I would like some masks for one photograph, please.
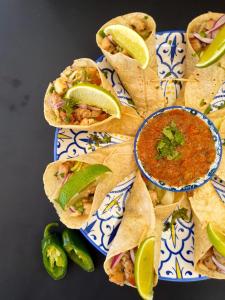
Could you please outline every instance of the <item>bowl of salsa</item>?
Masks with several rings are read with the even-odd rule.
[[[206,183],[213,175],[216,171],[220,163],[222,154],[222,143],[218,132],[214,124],[202,113],[192,108],[181,106],[171,106],[158,111],[146,118],[140,127],[136,135],[134,145],[134,153],[137,164],[143,175],[154,184],[163,189],[180,192],[192,190]]]

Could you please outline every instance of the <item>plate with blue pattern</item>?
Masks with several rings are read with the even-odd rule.
[[[163,280],[185,282],[203,280],[207,278],[197,274],[194,270],[194,225],[192,220],[186,221],[179,219],[172,229],[162,233],[159,271],[159,279]],[[135,178],[135,174],[131,174],[126,178],[108,194],[98,210],[81,230],[82,233],[93,246],[104,255],[106,255],[119,227],[124,211],[126,201],[129,195]],[[156,49],[158,66],[158,74],[161,79],[167,77],[174,80],[161,81],[161,86],[168,106],[174,105],[182,87],[181,81],[177,81],[173,78],[182,78],[184,74],[185,48],[186,44],[185,37],[185,33],[181,31],[167,31],[157,33],[157,45]],[[75,131],[71,129],[56,129],[54,143],[54,159],[66,159],[89,153],[100,147],[105,147],[110,145],[122,143],[127,140],[127,137],[119,134],[111,134],[103,132]],[[109,81],[112,85],[118,97],[123,105],[133,106],[132,100],[127,92],[122,85],[116,73],[106,60],[102,55],[97,61],[98,65]],[[215,175],[212,180],[213,184],[221,199],[225,204],[225,183]],[[216,95],[212,104],[212,108],[214,111],[225,102],[225,82]]]

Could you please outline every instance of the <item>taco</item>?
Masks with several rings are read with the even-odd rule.
[[[70,128],[80,130],[89,130],[104,131],[134,136],[141,122],[141,119],[133,108],[121,105],[112,87],[98,67],[96,63],[92,60],[83,58],[75,60],[72,65],[67,67],[56,80],[49,84],[44,101],[44,112],[45,118],[50,125],[61,128]],[[81,103],[72,97],[68,96],[68,92],[75,87],[82,88],[82,84],[85,88],[87,86],[91,89],[98,89],[99,93],[104,93],[110,97],[117,109],[117,113],[112,115],[111,116],[107,108],[107,104],[103,105],[101,100],[97,107],[97,105],[89,103]],[[89,101],[93,102],[93,98],[88,100]]]
[[[152,17],[143,13],[137,12],[117,17],[104,24],[99,30],[96,35],[97,46],[100,48],[110,64],[111,64],[119,76],[119,78],[133,100],[138,112],[141,116],[145,117],[157,110],[164,107],[165,103],[160,86],[157,74],[156,45],[155,31],[156,27],[155,23]],[[106,34],[105,29],[110,25],[122,25],[130,28],[137,33],[143,39],[148,52],[149,58],[147,66],[143,69],[138,61],[124,48],[117,44],[110,34]]]
[[[205,68],[198,68],[195,66],[198,62],[200,57],[207,47],[215,37],[218,32],[219,27],[214,26],[221,17],[224,15],[220,13],[209,12],[199,16],[190,22],[187,29],[186,66],[185,76],[190,80],[186,83],[184,95],[185,99],[185,105],[192,107],[206,113],[209,104],[213,99],[225,79],[225,56],[222,56],[219,61]]]
[[[154,285],[157,285],[158,275],[158,271],[160,248],[161,227],[156,222],[154,210],[149,194],[139,172],[136,175],[135,181],[125,207],[125,212],[119,229],[111,245],[104,264],[104,269],[110,280],[112,282],[122,286],[126,284],[130,286],[135,287],[134,265],[135,261],[135,254],[140,243],[148,237],[155,236],[156,239],[154,253]]]
[[[45,192],[48,198],[53,204],[62,222],[69,228],[81,228],[84,224],[93,214],[99,207],[107,194],[123,180],[127,176],[136,170],[136,166],[133,157],[133,140],[125,143],[113,146],[102,148],[86,155],[82,155],[76,158],[72,158],[67,160],[60,160],[49,164],[46,169],[43,178]]]
[[[225,279],[225,259],[214,247],[209,240],[206,227],[202,227],[202,225],[199,220],[195,215],[194,220],[195,227],[194,228],[195,239],[194,246],[194,267],[197,272],[208,277],[218,279]]]

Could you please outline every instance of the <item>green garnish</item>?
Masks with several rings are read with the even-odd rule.
[[[89,135],[89,141],[88,141],[90,149],[92,149],[94,145],[98,147],[102,144],[109,144],[111,141],[111,136],[105,133],[103,136],[99,136],[98,134],[94,133]]]
[[[65,111],[66,115],[65,121],[68,123],[70,122],[71,118],[71,116],[74,110],[74,106],[76,105],[75,101],[71,99],[64,99],[65,102],[62,108]]]
[[[223,108],[225,108],[225,102],[224,102],[217,107],[218,109],[219,110]]]
[[[65,174],[63,173],[61,173],[59,174],[61,178],[64,178],[65,176]]]
[[[201,107],[207,104],[205,101],[205,99],[202,99],[200,102],[200,107]]]
[[[205,114],[209,114],[212,110],[210,103],[205,110],[204,113]]]
[[[225,139],[222,140],[222,145],[225,146]]]
[[[197,55],[197,53],[192,53],[192,57],[196,57]]]
[[[76,210],[82,214],[84,212],[84,208],[83,204],[82,199],[80,199],[76,201],[73,206],[74,206],[75,210]]]
[[[148,16],[146,15],[145,14],[144,19],[148,19]]]
[[[172,40],[169,40],[168,43],[170,46],[172,44]]]
[[[179,209],[174,211],[172,215],[171,221],[170,222],[168,221],[164,223],[164,228],[163,230],[164,232],[168,230],[169,228],[171,231],[172,226],[176,224],[176,220],[178,219],[182,219],[186,221],[189,221],[189,218],[187,214],[188,210],[185,208],[179,208]]]
[[[158,142],[157,147],[157,153],[158,151],[157,159],[165,158],[169,160],[179,159],[180,158],[180,154],[176,149],[176,147],[184,144],[184,137],[183,135],[176,126],[175,122],[173,120],[168,126],[164,127],[163,131],[163,135],[160,141]]]
[[[200,31],[199,34],[200,36],[204,38],[207,37],[206,33],[204,31]]]
[[[105,34],[103,29],[99,31],[99,35],[103,38],[107,37],[106,36],[106,34]]]
[[[54,86],[52,85],[49,90],[49,94],[50,92],[52,94],[55,90]]]
[[[167,72],[164,77],[165,79],[165,77],[169,77],[171,74],[171,72]]]
[[[107,78],[107,71],[105,70],[101,70],[105,77]]]

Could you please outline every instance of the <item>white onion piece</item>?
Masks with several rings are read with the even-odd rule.
[[[195,38],[196,38],[202,42],[208,44],[210,44],[213,40],[214,39],[203,37],[199,34],[197,33],[195,33],[193,34]]]
[[[122,257],[124,254],[125,253],[120,253],[122,254],[119,254],[113,257],[111,265],[111,269],[115,267],[116,267],[116,266],[120,261]]]
[[[130,252],[130,256],[133,263],[134,265],[135,261],[135,254],[133,249],[131,249]]]
[[[223,264],[219,263],[217,259],[213,256],[212,255],[212,259],[214,263],[218,268],[221,273],[225,274],[225,266]]]
[[[208,34],[216,30],[225,24],[225,15],[222,15],[215,23],[214,25],[210,30],[206,31],[206,34]]]

